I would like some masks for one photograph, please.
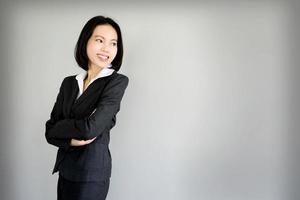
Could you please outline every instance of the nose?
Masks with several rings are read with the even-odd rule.
[[[101,48],[102,51],[106,51],[107,53],[107,46],[104,42]]]

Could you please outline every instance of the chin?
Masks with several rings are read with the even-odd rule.
[[[106,68],[104,67],[110,63],[103,63],[105,64],[102,63],[98,65],[100,68]]]

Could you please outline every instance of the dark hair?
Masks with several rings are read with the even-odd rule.
[[[121,31],[119,25],[112,19],[108,17],[100,16],[96,16],[92,18],[84,25],[84,26],[80,34],[76,45],[75,48],[74,54],[76,61],[81,68],[85,70],[88,70],[88,61],[89,61],[86,50],[88,39],[91,37],[96,26],[101,25],[109,24],[110,25],[114,28],[117,33],[118,38],[117,43],[117,53],[113,61],[111,62],[112,66],[111,68],[117,71],[119,70],[122,64],[123,52],[123,45]]]

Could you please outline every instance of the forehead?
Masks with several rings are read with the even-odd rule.
[[[117,33],[114,28],[110,25],[104,24],[106,25],[100,25],[96,26],[94,30],[92,35],[93,37],[100,36],[105,37],[103,38],[110,40],[119,38],[118,37]]]

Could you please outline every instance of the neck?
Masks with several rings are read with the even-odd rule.
[[[89,81],[96,77],[100,72],[103,68],[96,66],[90,65],[88,71],[87,70],[87,75],[86,79]]]

